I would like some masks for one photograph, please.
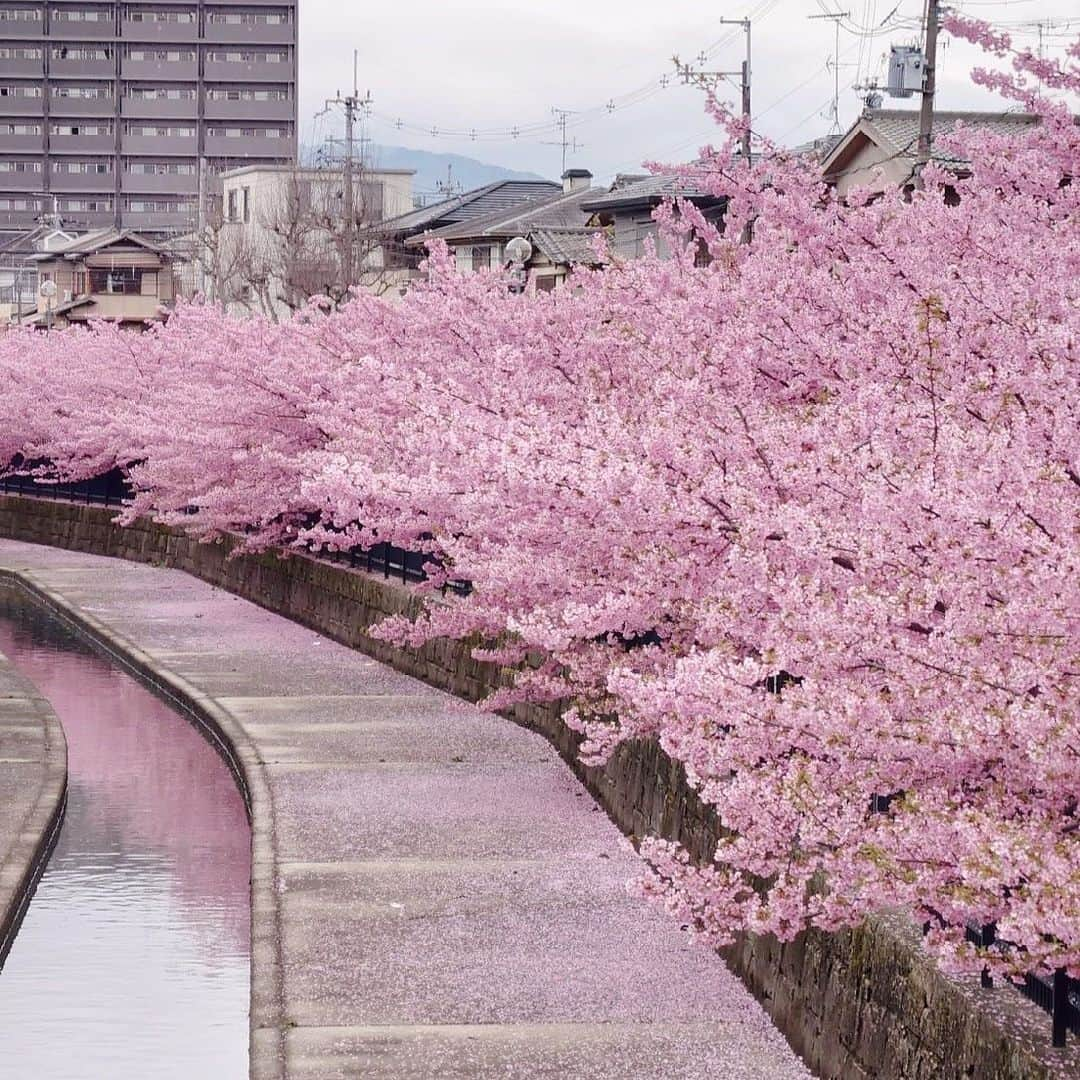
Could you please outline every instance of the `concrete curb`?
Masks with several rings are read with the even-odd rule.
[[[116,660],[189,715],[210,738],[230,768],[247,805],[252,834],[250,1073],[252,1080],[279,1080],[285,1075],[285,1047],[280,912],[274,866],[275,835],[273,806],[264,763],[239,722],[213,699],[194,688],[188,681],[161,667],[143,650],[35,579],[33,572],[0,569],[0,578],[21,587],[54,614],[81,630]],[[66,743],[64,747],[64,774],[66,791]]]
[[[67,795],[67,744],[61,724],[51,706],[30,682],[8,666],[6,658],[0,653],[0,668],[15,690],[14,700],[26,700],[28,719],[39,722],[43,730],[44,751],[41,762],[26,762],[27,770],[34,767],[40,774],[38,790],[11,846],[6,852],[0,852],[0,969],[6,959],[36,887],[54,847],[63,821]]]

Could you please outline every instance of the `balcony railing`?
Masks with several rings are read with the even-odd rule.
[[[54,117],[90,116],[103,117],[112,117],[115,109],[115,102],[113,97],[95,98],[88,98],[72,96],[63,96],[54,94],[50,99],[50,115]]]
[[[121,190],[126,193],[167,194],[197,194],[199,185],[198,176],[194,174],[160,174],[124,173],[121,177]]]
[[[25,134],[11,134],[0,132],[0,155],[17,154],[39,154],[43,151],[44,143],[44,136],[40,133],[35,135]]]
[[[198,66],[195,60],[174,61],[156,60],[140,60],[124,57],[121,62],[121,71],[123,79],[144,80],[151,82],[169,82],[174,81],[195,82],[198,77]]]
[[[198,106],[195,99],[142,98],[124,97],[121,103],[121,115],[126,118],[139,119],[186,119],[193,120],[197,118]]]
[[[64,154],[112,154],[115,149],[115,135],[111,134],[80,134],[76,135],[68,134],[50,134],[49,139],[49,153]]]
[[[294,103],[290,101],[226,100],[208,98],[204,107],[206,119],[212,121],[291,121],[294,113]]]

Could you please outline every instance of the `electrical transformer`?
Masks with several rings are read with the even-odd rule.
[[[917,46],[892,46],[888,71],[888,92],[891,97],[910,97],[914,93],[922,90],[924,79],[924,60],[921,48]]]

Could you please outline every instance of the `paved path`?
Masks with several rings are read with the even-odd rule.
[[[183,573],[0,540],[0,566],[18,574],[219,718],[253,783],[253,1075],[331,1080],[336,1077],[785,1078],[809,1075],[761,1009],[715,956],[689,940],[667,916],[628,896],[624,886],[640,867],[618,832],[546,741]]]

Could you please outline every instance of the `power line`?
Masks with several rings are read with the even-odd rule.
[[[434,138],[446,138],[464,141],[512,141],[542,135],[564,134],[563,126],[557,116],[542,120],[502,127],[456,127],[407,119],[384,113],[371,113],[375,119],[400,131],[406,131]],[[577,128],[595,119],[638,105],[660,94],[674,83],[672,76],[667,72],[624,94],[608,98],[604,103],[575,111],[574,118],[566,122],[567,129]],[[696,59],[704,64],[737,39],[740,32],[734,31],[720,37],[699,52]],[[740,25],[751,19],[760,21],[776,8],[781,0],[760,0],[744,20],[719,19],[720,23],[737,21]]]

